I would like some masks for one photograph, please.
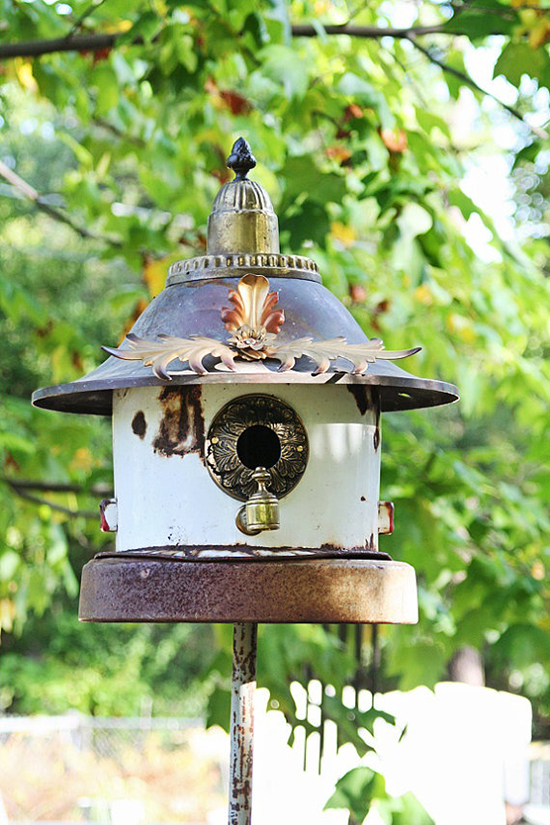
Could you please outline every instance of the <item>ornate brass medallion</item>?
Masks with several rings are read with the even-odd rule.
[[[245,501],[255,492],[257,485],[252,477],[257,466],[265,466],[271,476],[267,485],[268,489],[279,498],[285,496],[296,486],[306,469],[309,449],[306,430],[297,414],[288,404],[273,396],[259,394],[242,396],[228,403],[217,415],[210,426],[206,442],[206,464],[213,479],[220,488],[236,499]]]

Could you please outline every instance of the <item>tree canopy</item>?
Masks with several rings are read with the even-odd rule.
[[[372,687],[430,685],[444,676],[455,652],[468,644],[483,652],[489,685],[520,691],[536,702],[538,731],[546,730],[550,713],[548,556],[550,472],[548,333],[548,117],[550,9],[531,0],[352,4],[342,0],[181,2],[177,0],[30,2],[4,0],[0,38],[2,70],[0,97],[0,326],[3,344],[0,434],[0,622],[3,629],[1,703],[6,710],[59,710],[71,705],[98,713],[137,711],[143,694],[154,694],[157,712],[180,707],[176,685],[182,671],[201,681],[212,719],[224,718],[229,655],[225,628],[75,629],[75,599],[80,566],[111,539],[99,533],[94,508],[111,486],[109,422],[32,410],[28,397],[36,387],[75,379],[102,361],[101,344],[116,345],[150,299],[162,289],[169,263],[204,251],[206,219],[220,184],[229,178],[224,160],[237,136],[247,137],[259,162],[253,176],[269,190],[279,217],[283,250],[310,255],[319,263],[324,283],[344,302],[365,330],[393,349],[422,344],[411,371],[458,384],[463,400],[453,408],[385,416],[381,495],[396,504],[396,531],[381,548],[414,565],[419,578],[420,622],[416,627],[365,629],[359,643],[363,683]],[[265,628],[259,677],[292,718],[289,679],[304,676],[304,662],[325,682],[356,678],[355,642],[320,628]],[[506,205],[490,189],[507,176]]]

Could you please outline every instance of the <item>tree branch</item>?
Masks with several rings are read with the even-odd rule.
[[[78,35],[55,38],[4,44],[0,45],[0,59],[19,57],[34,57],[53,53],[73,51],[86,52],[112,48],[123,32],[114,32],[116,33]],[[134,42],[139,44],[143,42],[142,38],[137,38]]]
[[[106,236],[99,235],[90,231],[85,227],[78,224],[71,218],[60,210],[46,203],[38,191],[24,180],[0,160],[0,175],[4,179],[27,199],[34,203],[37,208],[56,220],[65,224],[78,234],[81,238],[97,240],[108,244],[116,248],[120,248],[122,246],[121,242],[116,239]]]
[[[418,44],[417,37],[432,34],[459,36],[461,31],[448,31],[445,23],[428,26],[412,26],[407,28],[351,25],[347,23],[340,25],[324,25],[324,30],[327,35],[342,35],[367,39],[380,39],[384,37],[408,40],[432,62],[446,72],[455,76],[485,96],[490,97],[513,116],[528,126],[538,137],[547,138],[547,133],[539,128],[528,123],[520,112],[477,84],[471,77],[440,60],[430,50]],[[71,35],[61,38],[38,40],[0,45],[0,60],[16,57],[35,57],[47,54],[71,51],[87,52],[114,48],[118,39],[127,32],[100,33],[99,34]],[[66,216],[46,204],[40,203],[37,198],[32,198],[40,208],[69,225],[83,237],[95,237],[82,227],[78,227]],[[318,28],[310,24],[293,24],[290,29],[294,37],[318,37]],[[143,37],[138,37],[131,41],[132,45],[143,45]],[[108,241],[114,245],[119,245],[116,241]]]
[[[74,35],[58,38],[0,44],[0,59],[8,59],[16,57],[35,57],[47,54],[72,51],[91,52],[113,48],[120,37],[128,32]],[[446,34],[454,37],[461,32],[447,32],[444,24],[403,28],[370,26],[353,26],[345,24],[342,25],[324,25],[324,31],[329,35],[346,35],[359,38],[376,39],[387,37],[402,39],[429,34]],[[310,24],[293,24],[290,29],[294,37],[318,37],[318,29]],[[142,37],[137,37],[131,41],[132,45],[140,45],[144,42]]]
[[[100,495],[103,497],[112,497],[113,492],[109,484],[98,484],[88,488],[76,484],[55,482],[45,482],[32,479],[22,479],[14,477],[4,476],[1,480],[14,488],[44,492],[63,493],[84,493],[92,495]]]
[[[323,29],[327,35],[345,35],[367,39],[379,39],[383,37],[389,37],[399,39],[408,39],[416,36],[441,33],[446,35],[445,24],[437,24],[429,26],[415,26],[403,28],[399,27],[386,27],[351,25],[347,23],[339,25],[324,25]],[[318,29],[310,24],[292,24],[291,29],[292,35],[296,37],[317,37],[319,33]],[[457,32],[447,32],[455,37]]]
[[[451,66],[433,54],[433,52],[423,46],[416,41],[415,37],[411,35],[407,38],[413,45],[418,50],[427,57],[429,61],[443,70],[443,71],[456,77],[469,86],[489,98],[493,100],[514,117],[519,120],[524,124],[536,135],[540,138],[545,139],[549,137],[548,133],[538,127],[533,125],[526,121],[522,113],[518,110],[502,101],[492,93],[478,85],[469,75]]]
[[[11,488],[16,495],[22,499],[31,503],[41,506],[45,505],[54,510],[70,516],[87,518],[88,519],[97,519],[99,514],[95,511],[76,510],[54,503],[48,500],[31,494],[22,489],[10,484]]]
[[[82,13],[74,22],[67,36],[67,37],[71,37],[77,32],[89,15],[103,4],[106,0],[99,0],[99,2],[94,2],[85,9]]]
[[[142,148],[146,146],[146,142],[142,139],[136,136],[130,135],[124,132],[116,126],[101,118],[95,118],[94,123],[112,134],[133,144]]]

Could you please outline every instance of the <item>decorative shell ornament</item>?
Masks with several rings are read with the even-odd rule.
[[[199,375],[209,372],[203,361],[208,356],[217,359],[230,370],[236,370],[235,359],[250,361],[274,359],[280,362],[279,372],[292,370],[297,359],[306,356],[317,364],[313,374],[326,373],[331,361],[340,357],[350,362],[352,374],[365,374],[369,365],[378,359],[395,360],[410,356],[419,351],[420,347],[403,350],[385,351],[381,340],[375,337],[362,344],[348,344],[343,336],[324,341],[306,337],[277,344],[277,336],[285,320],[284,310],[278,307],[278,293],[269,291],[269,280],[262,275],[247,274],[240,279],[236,289],[229,290],[228,299],[232,306],[221,308],[221,317],[225,327],[231,334],[226,343],[211,338],[192,335],[186,339],[160,334],[152,341],[129,334],[125,340],[126,347],[116,348],[102,347],[105,351],[118,358],[126,360],[141,360],[144,366],[151,366],[154,374],[161,380],[172,380],[167,366],[176,358]]]

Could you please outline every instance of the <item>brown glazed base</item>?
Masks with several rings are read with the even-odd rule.
[[[118,558],[114,556],[97,558],[86,564],[82,572],[79,618],[84,621],[107,622],[248,622],[275,623],[377,623],[414,624],[418,621],[415,573],[413,567],[401,562],[364,559],[318,558],[314,559],[189,561],[152,558]]]

